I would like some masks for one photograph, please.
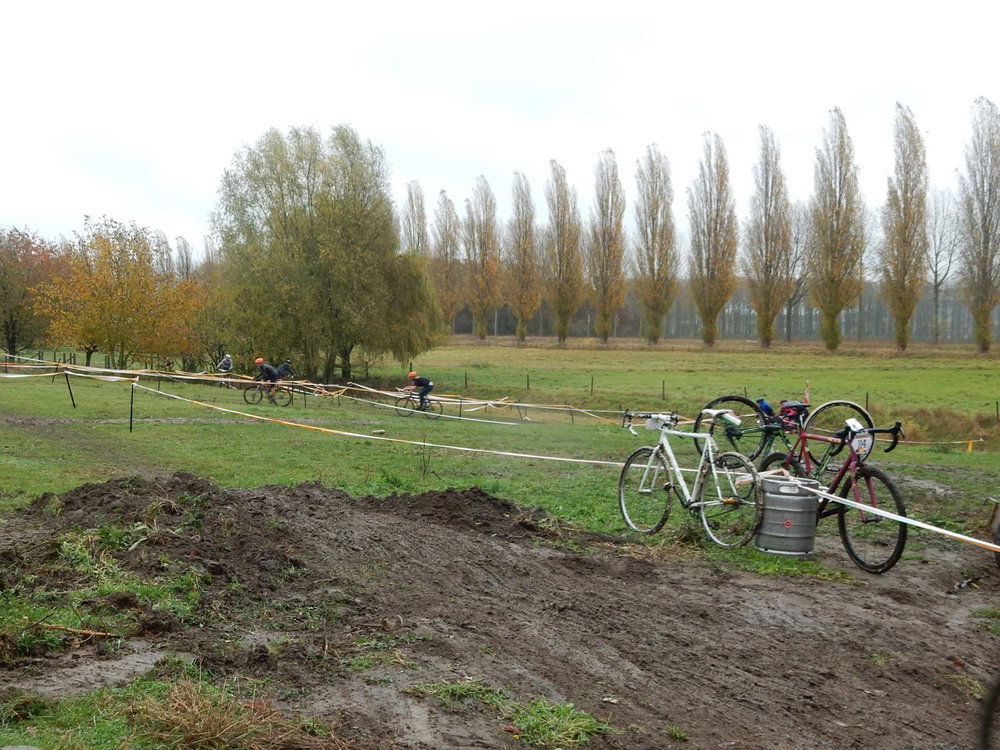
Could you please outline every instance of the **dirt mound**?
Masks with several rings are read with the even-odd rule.
[[[420,687],[473,679],[500,688],[520,703],[540,697],[586,711],[614,728],[590,741],[592,748],[813,748],[954,749],[972,747],[980,707],[970,688],[995,678],[998,640],[977,622],[976,609],[996,606],[1000,582],[991,554],[955,545],[927,550],[882,576],[868,576],[844,563],[845,578],[763,577],[684,548],[649,551],[623,539],[577,532],[539,510],[490,496],[477,488],[382,498],[357,498],[314,484],[227,490],[189,474],[152,479],[127,478],[83,486],[57,497],[45,496],[2,526],[0,585],[16,570],[36,569],[55,554],[60,533],[112,525],[130,530],[136,541],[115,553],[121,564],[147,577],[197,571],[204,592],[191,622],[157,611],[142,611],[141,626],[124,651],[108,655],[83,647],[68,658],[41,656],[0,670],[2,683],[42,694],[62,695],[132,678],[152,668],[163,653],[184,654],[222,675],[266,678],[274,704],[332,721],[360,747],[438,748],[522,748],[496,713],[478,704],[446,707]],[[833,539],[817,553],[830,566],[845,558]],[[115,592],[115,608],[143,608],[133,591]]]

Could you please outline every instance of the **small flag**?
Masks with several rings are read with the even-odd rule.
[[[803,398],[803,403],[809,404],[809,383],[810,382],[806,381]]]

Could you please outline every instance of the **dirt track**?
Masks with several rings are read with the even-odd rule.
[[[315,485],[229,491],[185,474],[154,481],[135,479],[81,487],[62,496],[62,514],[43,513],[40,503],[7,521],[0,544],[0,562],[9,569],[38,563],[54,549],[48,541],[69,526],[92,527],[111,517],[123,523],[146,519],[156,506],[158,533],[122,559],[146,576],[162,571],[163,559],[203,568],[213,576],[200,613],[204,627],[186,628],[148,612],[146,632],[130,642],[130,652],[101,658],[86,645],[69,657],[40,657],[0,672],[2,684],[53,696],[132,678],[150,668],[162,652],[184,653],[225,674],[267,677],[276,705],[329,719],[360,748],[521,748],[495,713],[477,704],[451,708],[410,689],[415,685],[473,679],[502,688],[521,702],[540,696],[554,702],[570,702],[614,728],[589,742],[590,748],[696,748],[952,750],[972,748],[981,706],[969,689],[1000,674],[997,640],[969,613],[999,603],[1000,572],[984,550],[955,543],[929,550],[922,561],[905,559],[886,576],[868,576],[850,565],[835,538],[821,538],[817,556],[850,578],[766,577],[742,571],[728,562],[711,563],[691,548],[644,549],[614,538],[573,533],[546,516],[473,489],[384,499],[356,498]],[[362,671],[348,666],[362,635],[392,644],[397,659]],[[201,530],[182,527],[182,505],[197,497]]]

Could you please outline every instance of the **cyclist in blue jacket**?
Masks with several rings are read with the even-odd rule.
[[[433,382],[429,379],[418,375],[417,371],[411,371],[408,375],[412,385],[406,386],[405,390],[414,391],[419,389],[418,395],[420,400],[418,410],[426,410],[428,406],[428,401],[427,396],[434,386]]]

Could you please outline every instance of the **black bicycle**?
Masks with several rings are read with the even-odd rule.
[[[272,400],[276,405],[286,407],[292,403],[293,399],[292,391],[288,388],[282,385],[259,382],[256,382],[246,387],[243,392],[243,397],[246,402],[251,405],[255,405],[261,402],[268,395],[271,388],[274,388],[272,396]]]

